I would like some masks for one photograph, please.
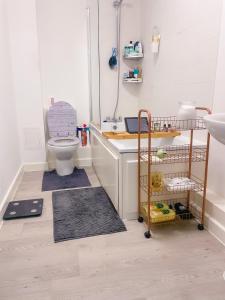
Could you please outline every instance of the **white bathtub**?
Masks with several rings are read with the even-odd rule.
[[[120,153],[137,153],[138,149],[138,140],[136,139],[132,139],[128,140],[109,140],[109,143]],[[171,138],[153,138],[152,141],[152,147],[169,146],[171,146],[188,145],[190,141],[189,137],[183,136],[177,136],[179,137]],[[141,143],[141,147],[147,148],[148,144],[148,140],[146,139],[142,139]],[[194,139],[193,144],[195,146],[202,146],[205,144],[198,140]]]

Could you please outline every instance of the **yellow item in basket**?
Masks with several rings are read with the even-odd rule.
[[[166,222],[175,220],[176,214],[174,210],[168,208],[164,208],[161,210],[157,210],[151,209],[150,211],[151,223],[155,224],[158,223]],[[147,216],[148,212],[148,204],[146,203],[142,205],[142,211],[145,216]],[[152,206],[151,207],[152,209]]]
[[[151,173],[150,177],[150,181],[152,192],[162,192],[164,184],[163,175],[161,172],[154,172],[152,173]]]

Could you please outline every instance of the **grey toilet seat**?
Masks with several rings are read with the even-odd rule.
[[[48,142],[48,145],[52,146],[61,147],[75,146],[79,144],[80,142],[80,141],[77,137],[73,137],[67,136],[69,137],[55,137],[51,138]]]
[[[66,136],[74,137],[76,132],[77,123],[77,119],[76,112],[72,106],[68,103],[63,101],[61,101],[54,103],[49,109],[49,110],[47,114],[47,119],[48,125],[49,137],[53,138],[54,137],[68,137]]]

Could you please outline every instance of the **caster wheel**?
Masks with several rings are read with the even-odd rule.
[[[143,223],[144,220],[142,216],[141,218],[139,215],[138,221],[139,223]]]
[[[204,225],[202,224],[198,224],[198,230],[203,231],[204,229]]]
[[[151,238],[151,233],[148,231],[144,233],[145,238],[147,239]]]

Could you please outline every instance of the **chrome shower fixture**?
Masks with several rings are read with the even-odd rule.
[[[113,5],[116,11],[116,40],[117,58],[117,90],[116,103],[115,108],[113,114],[113,118],[111,118],[117,122],[117,120],[116,115],[119,103],[120,97],[120,43],[121,25],[121,5],[123,0],[113,0]]]
[[[114,0],[113,2],[113,6],[117,8],[121,5],[123,0]]]

